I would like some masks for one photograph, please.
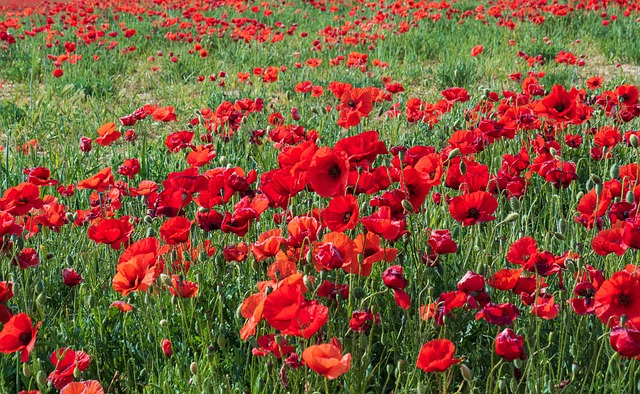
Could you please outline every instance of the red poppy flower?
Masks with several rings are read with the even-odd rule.
[[[614,350],[616,350],[621,356],[630,358],[640,356],[640,322],[638,318],[626,322],[626,327],[617,327],[612,330],[610,334],[610,344]]]
[[[512,361],[518,359],[525,360],[526,356],[524,348],[524,337],[520,335],[516,335],[512,329],[506,329],[498,334],[495,340],[495,349],[497,354],[507,360]]]
[[[276,340],[276,336],[272,334],[267,334],[269,335],[264,335],[257,339],[257,343],[259,347],[252,349],[252,354],[261,357],[271,354],[278,358],[281,358],[295,352],[293,346],[288,345],[286,339],[280,337]]]
[[[107,190],[109,186],[114,184],[114,180],[111,168],[108,166],[95,175],[79,182],[77,186],[78,189],[91,189],[97,192],[103,192]]]
[[[112,302],[109,307],[114,307],[120,310],[121,312],[126,313],[132,311],[134,309],[132,305],[128,303],[123,301],[118,300],[113,302]]]
[[[0,284],[0,303],[5,303],[9,301],[14,296],[13,291],[13,283],[11,282],[5,281],[1,281]]]
[[[102,220],[96,225],[90,226],[88,230],[88,237],[95,242],[107,244],[113,249],[120,249],[121,245],[123,244],[127,245],[130,237],[134,230],[134,226],[130,223],[128,215],[118,219],[106,219]]]
[[[78,285],[84,281],[84,280],[81,275],[80,275],[72,268],[66,268],[62,270],[62,276],[64,285],[70,287]]]
[[[482,53],[483,49],[483,46],[481,45],[477,45],[472,48],[471,55],[473,57],[475,57]]]
[[[356,225],[359,219],[359,211],[358,202],[353,195],[350,194],[345,196],[341,196],[333,199],[329,202],[328,207],[322,211],[322,216],[323,224],[332,231],[341,232],[355,228]]]
[[[626,315],[629,320],[640,316],[640,283],[637,277],[625,271],[620,271],[613,274],[611,278],[603,283],[598,290],[594,297],[595,303],[594,310],[601,322],[610,326],[616,326],[621,316]]]
[[[354,241],[355,243],[355,252],[363,257],[361,262],[358,265],[359,259],[352,260],[352,264],[348,265],[342,267],[345,272],[352,273],[364,276],[370,276],[373,266],[373,264],[381,261],[392,262],[396,259],[397,253],[397,249],[393,248],[380,248],[381,238],[372,232],[367,232],[366,235],[362,234],[358,235]]]
[[[449,208],[449,212],[456,221],[461,222],[463,226],[473,225],[479,222],[486,222],[496,219],[492,215],[496,210],[498,206],[498,201],[491,193],[483,191],[478,191],[455,197],[450,201]]]
[[[102,125],[97,131],[99,137],[95,138],[95,142],[102,146],[108,146],[123,134],[116,130],[116,126],[113,122],[109,122]]]
[[[40,326],[41,322],[32,327],[32,323],[30,317],[25,313],[19,313],[15,315],[5,324],[0,332],[0,353],[10,354],[21,351],[21,355],[20,359],[23,363],[28,361],[30,353],[34,347],[37,333]]]
[[[159,232],[161,237],[164,242],[170,245],[176,245],[185,242],[189,238],[192,222],[184,217],[178,216],[169,219],[160,227]]]
[[[81,371],[85,370],[89,366],[91,359],[87,353],[80,351],[75,351],[70,348],[61,348],[56,352],[52,352],[50,359],[51,362],[56,368],[49,376],[47,380],[52,382],[53,386],[57,389],[62,389],[72,381],[74,376],[74,370],[77,369]]]
[[[351,367],[351,354],[341,355],[342,349],[334,344],[321,344],[311,346],[305,349],[302,354],[303,361],[309,368],[328,379],[332,380],[349,371]]]
[[[149,266],[148,262],[138,257],[135,257],[130,260],[118,264],[117,268],[117,272],[113,279],[112,284],[113,289],[118,292],[123,296],[127,296],[130,292],[141,291],[146,291],[157,277],[159,274],[158,266]]]
[[[43,201],[40,197],[40,191],[39,187],[31,183],[25,182],[16,186],[6,189],[0,201],[0,211],[4,211],[14,216],[18,216],[26,214],[32,209],[40,209],[43,205]]]
[[[553,88],[551,94],[546,96],[536,103],[533,109],[537,115],[546,117],[553,120],[561,122],[568,122],[574,119],[576,111],[576,104],[577,90],[573,89],[569,92],[566,91],[562,85],[557,84]]]
[[[355,247],[355,243],[345,234],[337,232],[332,232],[324,235],[322,242],[317,242],[314,247],[313,258],[314,265],[319,272],[325,269],[329,270],[351,265],[356,258]]]
[[[311,161],[307,174],[307,180],[316,193],[322,197],[335,197],[344,196],[349,175],[348,164],[348,159],[345,153],[342,151],[333,150],[328,147],[324,147],[316,151]]]
[[[19,266],[22,270],[32,267],[37,267],[40,263],[36,250],[32,248],[26,248],[16,254],[16,255],[12,261],[13,265]]]
[[[481,311],[477,313],[475,319],[478,320],[483,319],[487,321],[488,323],[498,325],[511,325],[519,315],[519,309],[513,304],[507,303],[496,305],[490,303],[484,306]]]
[[[128,159],[124,161],[122,165],[119,167],[118,172],[120,174],[128,177],[131,179],[140,172],[140,162],[135,158],[131,158],[133,159]]]
[[[31,183],[37,186],[50,186],[59,184],[59,181],[54,179],[50,179],[50,170],[45,167],[38,167],[34,168],[26,169],[23,171],[27,176],[27,182]]]
[[[97,380],[89,380],[85,381],[77,382],[72,382],[66,385],[60,392],[60,394],[104,394],[104,390],[101,385]]]
[[[444,372],[451,366],[460,363],[461,359],[454,358],[454,354],[456,349],[454,344],[449,339],[436,339],[426,343],[421,349],[416,363],[417,367],[427,372]]]
[[[171,279],[172,287],[169,288],[169,292],[175,297],[188,298],[193,298],[197,296],[199,287],[198,287],[197,283],[185,280],[181,276],[177,275],[172,275]]]

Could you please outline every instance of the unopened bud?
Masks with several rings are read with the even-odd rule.
[[[222,166],[226,166],[228,162],[228,161],[226,156],[220,156],[219,159],[219,161]]]
[[[632,147],[637,149],[639,145],[639,140],[637,135],[633,134],[629,137],[629,141]]]
[[[170,276],[166,274],[162,273],[159,276],[160,283],[165,286],[170,287],[172,287],[172,280]]]
[[[44,284],[40,281],[38,282],[37,282],[35,286],[35,290],[37,294],[42,294],[44,290]]]
[[[603,183],[602,179],[597,175],[592,173],[590,176],[591,180],[597,185],[602,185]]]
[[[561,233],[558,232],[554,232],[553,235],[555,238],[562,241],[566,239],[565,235]]]
[[[154,229],[152,228],[148,228],[146,232],[146,236],[147,238],[151,237],[155,237],[156,235],[156,233]]]
[[[39,370],[36,376],[36,378],[37,384],[42,387],[43,386],[45,386],[47,382],[47,375],[44,370]]]
[[[580,370],[580,365],[575,362],[573,362],[571,366],[572,374],[577,374]]]
[[[511,208],[514,211],[519,211],[521,207],[521,204],[519,199],[515,197],[511,197],[511,199],[509,200]]]
[[[459,148],[454,148],[456,149],[451,150],[448,155],[447,160],[451,160],[458,156],[460,153],[460,152]]]
[[[198,371],[198,367],[195,361],[190,364],[190,370],[192,374],[197,375]]]
[[[151,224],[153,222],[153,218],[149,215],[145,215],[143,221],[147,224]]]
[[[466,173],[466,165],[464,161],[461,161],[459,165],[459,168],[461,175],[465,175]]]
[[[567,221],[562,218],[558,221],[557,225],[557,229],[558,233],[565,234],[565,233],[567,229]]]
[[[163,326],[167,326],[168,324],[168,320],[164,319],[161,319],[159,322],[160,325]]]
[[[597,196],[601,196],[603,191],[603,184],[601,183],[597,184],[596,184],[595,188],[596,194]]]
[[[616,163],[614,163],[610,169],[610,177],[613,179],[618,179],[620,174],[620,166]]]
[[[81,371],[80,369],[76,367],[73,371],[73,375],[75,379],[80,379],[81,375]]]
[[[427,386],[421,382],[419,382],[417,386],[417,390],[418,394],[426,394],[427,392]]]
[[[72,222],[75,221],[74,216],[75,215],[71,212],[66,212],[65,217],[68,222]]]
[[[225,349],[227,344],[226,339],[224,336],[225,335],[218,335],[217,339],[216,340],[217,344],[220,349]]]
[[[633,192],[631,190],[627,192],[625,198],[626,202],[630,204],[633,204],[635,200],[635,196]]]
[[[23,363],[22,366],[22,372],[24,376],[28,378],[31,377],[32,373],[31,369],[28,363]]]
[[[473,378],[473,374],[470,368],[465,364],[460,364],[461,373],[466,382],[471,382]]]
[[[311,278],[307,275],[306,274],[303,278],[303,281],[304,285],[307,289],[311,289],[313,285]]]
[[[411,202],[406,199],[403,199],[401,202],[402,207],[403,207],[406,212],[414,212],[414,208]]]
[[[511,212],[503,221],[504,223],[508,223],[513,222],[519,219],[520,215],[518,213],[514,212]]]
[[[551,147],[549,150],[549,151],[552,156],[556,156],[558,152],[555,148]]]
[[[365,290],[361,287],[355,287],[357,288],[353,289],[353,295],[355,299],[361,299],[365,297],[366,295],[366,294]]]

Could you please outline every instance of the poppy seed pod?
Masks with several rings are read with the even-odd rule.
[[[634,148],[636,148],[637,149],[639,145],[639,140],[637,135],[633,134],[632,134],[629,138],[630,145]]]

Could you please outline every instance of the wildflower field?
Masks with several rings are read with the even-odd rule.
[[[306,0],[84,0],[76,1],[0,0],[0,393],[63,393],[637,393],[640,389],[640,3],[635,0]]]

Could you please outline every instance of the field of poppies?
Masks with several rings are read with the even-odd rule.
[[[192,0],[0,1],[0,393],[317,393],[637,393],[640,389],[640,40],[640,4],[634,0],[375,0]]]

